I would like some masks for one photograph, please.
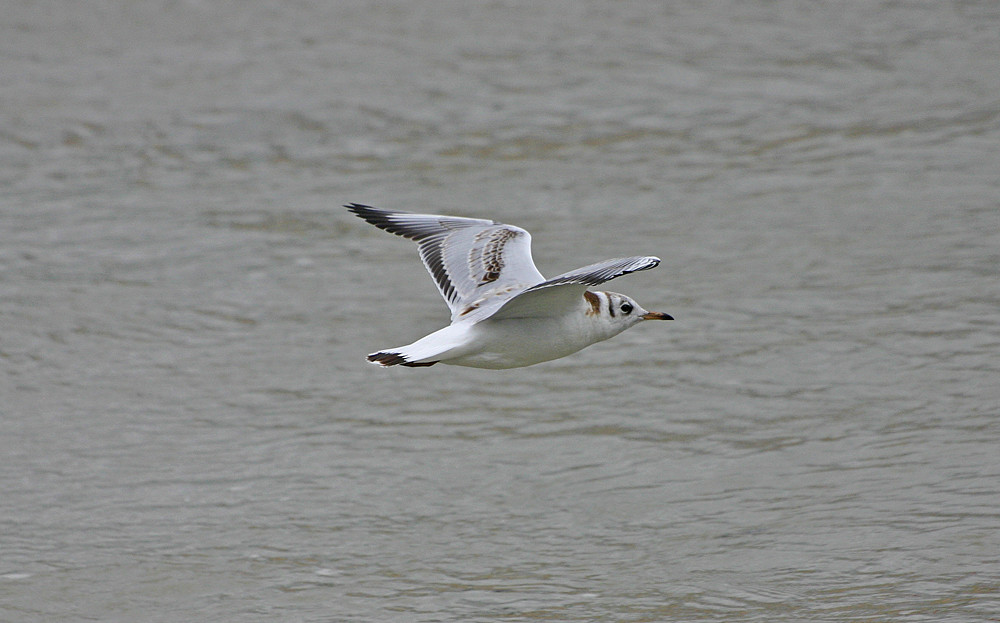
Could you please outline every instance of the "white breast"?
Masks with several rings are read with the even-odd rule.
[[[470,330],[467,354],[441,362],[465,366],[497,369],[525,366],[566,356],[597,342],[610,338],[623,330],[609,321],[607,314],[595,313],[595,307],[581,297],[580,304],[563,315],[544,318],[522,318],[488,319],[474,325]],[[607,301],[605,293],[594,293],[602,297],[603,309],[607,310]]]

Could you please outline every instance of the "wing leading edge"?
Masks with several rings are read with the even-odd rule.
[[[660,263],[660,259],[653,256],[636,256],[632,257],[610,259],[570,271],[527,288],[506,302],[494,313],[489,317],[496,319],[523,317],[545,317],[559,312],[579,298],[588,287],[596,286],[621,276],[635,272],[654,268]]]

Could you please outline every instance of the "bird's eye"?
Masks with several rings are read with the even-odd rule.
[[[622,304],[620,308],[623,314],[627,315],[631,313],[633,311],[633,307],[629,302],[628,304],[627,302]]]

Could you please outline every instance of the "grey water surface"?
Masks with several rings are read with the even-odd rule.
[[[1000,621],[1000,5],[992,1],[493,2],[12,0],[0,20],[0,621]],[[369,351],[408,343],[448,322],[445,307],[409,242],[378,231],[338,207],[352,200],[387,208],[494,218],[530,229],[539,270],[550,276],[609,256],[658,254],[661,267],[608,284],[677,321],[648,323],[568,358],[520,370],[378,369],[363,361]]]

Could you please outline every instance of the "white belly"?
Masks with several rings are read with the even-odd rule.
[[[442,359],[441,363],[472,367],[498,369],[520,367],[567,356],[607,337],[588,319],[577,316],[554,318],[485,320],[471,328],[471,339],[464,353],[458,357]]]

